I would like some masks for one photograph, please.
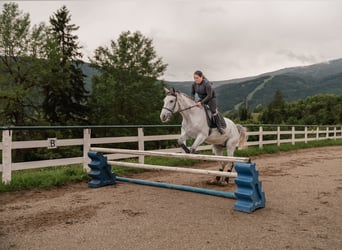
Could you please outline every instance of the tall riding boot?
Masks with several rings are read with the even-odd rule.
[[[221,123],[220,118],[218,113],[216,113],[213,115],[214,121],[220,134],[223,134],[221,135],[225,134],[225,131]]]

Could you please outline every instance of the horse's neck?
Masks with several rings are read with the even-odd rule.
[[[190,109],[186,111],[181,112],[181,115],[184,121],[188,122],[195,121],[202,115],[200,111],[201,111],[200,109],[195,107],[196,108]]]
[[[202,117],[206,118],[205,117],[205,114],[203,108],[199,108],[197,107],[189,108],[195,105],[196,103],[187,97],[182,95],[180,99],[179,106],[180,110],[183,110],[185,111],[180,112],[181,116],[182,114],[183,122],[195,122],[199,120],[199,119],[203,119]],[[183,109],[188,109],[186,110]]]

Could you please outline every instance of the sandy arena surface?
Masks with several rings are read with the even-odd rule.
[[[88,188],[85,182],[47,190],[39,190],[4,193],[0,193],[0,249],[150,249],[291,249],[342,249],[342,147],[334,146],[261,156],[251,158],[257,164],[266,198],[266,207],[249,214],[232,210],[236,200],[173,190],[125,183],[94,189]],[[133,175],[136,178],[154,180],[231,191],[236,190],[233,182],[227,187],[207,186],[208,176],[157,171]],[[195,167],[218,170],[216,163],[205,162]]]

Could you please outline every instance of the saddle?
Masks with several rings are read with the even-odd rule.
[[[210,128],[217,128],[218,126],[222,128],[226,128],[227,126],[224,119],[223,115],[219,112],[217,110],[217,115],[215,115],[215,118],[211,111],[208,105],[204,105],[205,113],[206,113],[207,123]]]

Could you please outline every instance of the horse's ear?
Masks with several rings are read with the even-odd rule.
[[[172,88],[171,91],[172,94],[175,94],[176,92],[175,88]]]
[[[165,87],[164,88],[165,93],[166,95],[171,91]]]

